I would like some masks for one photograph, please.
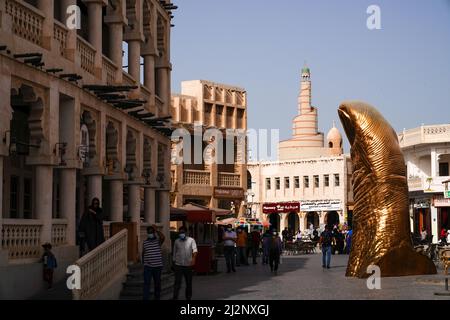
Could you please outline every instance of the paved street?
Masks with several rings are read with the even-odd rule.
[[[450,299],[450,297],[441,297],[434,295],[434,292],[442,292],[444,288],[444,277],[441,269],[438,275],[426,276],[415,276],[391,278],[381,278],[381,290],[368,290],[366,284],[366,280],[355,279],[344,277],[348,256],[338,255],[332,257],[332,268],[328,270],[321,270],[321,254],[284,257],[277,276],[271,274],[268,266],[259,265],[242,266],[237,268],[237,272],[233,274],[224,273],[224,259],[219,260],[219,271],[218,275],[202,276],[194,277],[193,300],[208,300],[223,299],[227,300],[252,299],[258,300],[297,299],[402,299]],[[180,298],[184,296],[184,289],[180,293]]]

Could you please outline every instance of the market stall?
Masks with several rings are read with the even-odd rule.
[[[216,224],[215,226],[216,217],[225,217],[231,214],[230,210],[210,208],[194,203],[189,203],[180,208],[185,212],[185,216],[184,221],[191,237],[192,237],[197,241],[198,253],[196,264],[194,268],[197,273],[210,273],[216,269],[215,247],[218,239],[218,234]]]

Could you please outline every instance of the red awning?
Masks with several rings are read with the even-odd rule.
[[[215,213],[207,207],[192,203],[189,203],[180,208],[187,212],[187,217],[186,221],[192,223],[200,222],[201,223],[210,223],[215,222]]]
[[[185,210],[178,208],[171,207],[170,210],[170,221],[186,221],[188,212]]]

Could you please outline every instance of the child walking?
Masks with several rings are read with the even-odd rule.
[[[41,261],[43,264],[43,277],[44,281],[48,283],[48,289],[52,288],[53,284],[53,277],[54,269],[57,268],[57,263],[56,259],[54,255],[51,251],[52,247],[50,243],[46,243],[43,245],[44,251],[44,253],[42,257]]]

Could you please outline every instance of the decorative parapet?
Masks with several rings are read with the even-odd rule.
[[[14,260],[35,258],[39,258],[41,251],[41,238],[42,222],[38,220],[16,219],[3,219],[1,234],[1,249],[8,251],[8,256],[10,260]]]
[[[209,186],[211,183],[210,171],[194,170],[184,170],[183,180],[183,184],[194,185],[205,185]]]
[[[74,263],[80,268],[81,274],[81,289],[74,289],[72,292],[74,300],[83,300],[94,299],[113,281],[119,277],[125,275],[128,271],[127,247],[128,241],[128,231],[124,229],[78,260]]]
[[[11,16],[12,20],[12,32],[20,37],[32,42],[37,45],[42,47],[43,43],[43,26],[45,18],[43,14],[37,9],[32,6],[25,3],[10,0],[6,0],[5,7],[5,12]]]
[[[219,186],[224,187],[240,187],[240,176],[239,174],[227,173],[219,173]]]
[[[78,36],[77,41],[77,53],[79,57],[82,69],[94,75],[95,75],[95,61],[96,51],[94,47],[89,43],[81,37]]]
[[[67,243],[67,221],[64,219],[60,219],[58,220],[53,220],[52,224],[51,237],[51,244],[54,246],[59,246],[66,245]]]

